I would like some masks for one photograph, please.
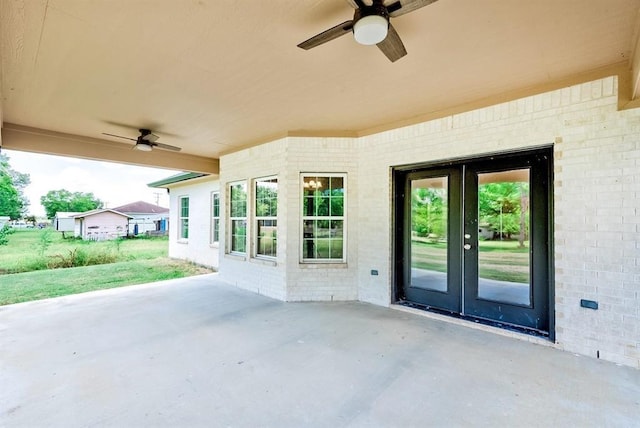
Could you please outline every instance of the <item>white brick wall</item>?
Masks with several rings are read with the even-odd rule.
[[[380,198],[359,194],[361,210],[375,214],[359,237],[359,299],[383,305],[390,301],[390,228],[373,228],[374,224],[391,224],[390,166],[478,155],[555,143],[555,241],[556,337],[558,346],[564,349],[640,368],[640,167],[640,110],[617,111],[617,80],[612,77],[479,110],[362,138],[357,143],[361,157],[360,180],[376,187]],[[579,303],[582,298],[599,301],[598,311],[581,308]],[[381,277],[370,277],[369,268],[379,268]]]
[[[170,197],[169,256],[190,261],[197,264],[214,268],[218,268],[218,246],[210,244],[211,222],[211,192],[219,190],[217,177],[212,176],[175,184],[170,186]],[[189,237],[186,241],[178,239],[179,229],[179,221],[178,216],[180,212],[179,200],[181,196],[189,196]]]
[[[611,77],[543,94],[356,139],[342,138],[287,138],[226,156],[221,159],[221,183],[270,175],[279,176],[279,241],[277,266],[271,266],[228,257],[221,257],[221,275],[243,287],[285,300],[335,300],[356,299],[384,306],[391,304],[392,280],[391,167],[400,165],[431,162],[529,148],[554,144],[554,221],[556,340],[559,348],[640,368],[640,110],[617,111],[617,78]],[[300,172],[344,172],[348,174],[348,264],[339,266],[307,266],[299,264],[300,238]],[[600,306],[597,311],[581,308],[579,303],[582,298],[597,300]],[[378,270],[379,276],[370,275],[372,269]]]
[[[220,279],[245,289],[277,299],[286,300],[286,268],[285,263],[289,249],[286,244],[288,233],[283,224],[287,218],[288,198],[286,159],[288,150],[286,138],[225,156],[220,159],[220,168],[221,208],[223,219],[221,226],[221,237],[228,243],[220,250]],[[255,178],[278,176],[278,229],[277,258],[272,261],[253,258],[254,244],[254,235],[253,214],[254,209],[252,185]],[[247,212],[248,253],[243,257],[229,254],[228,241],[228,184],[244,180],[247,184],[248,197]]]
[[[289,251],[287,259],[287,300],[292,301],[325,300],[357,300],[357,288],[358,242],[356,233],[360,219],[356,197],[350,197],[358,194],[357,160],[352,139],[344,138],[288,138],[288,174],[287,185],[289,197],[287,201],[289,216],[287,220],[288,237],[287,244]],[[300,216],[302,212],[300,173],[346,173],[347,198],[346,203],[347,262],[343,265],[300,264],[301,231]]]

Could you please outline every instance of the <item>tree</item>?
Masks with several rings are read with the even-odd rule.
[[[41,197],[40,201],[46,212],[47,218],[53,218],[57,212],[83,212],[103,207],[103,202],[92,194],[94,193],[73,192],[63,189],[58,190],[51,190],[46,195]]]
[[[28,200],[24,194],[24,190],[30,183],[30,178],[28,174],[18,172],[12,169],[9,164],[9,158],[7,155],[0,153],[0,216],[8,216],[13,220],[23,217],[26,213],[29,204]]]
[[[445,236],[447,227],[446,208],[446,189],[428,188],[417,188],[412,190],[412,229],[419,237],[427,237],[434,234],[437,238]]]
[[[511,239],[511,235],[515,234],[519,234],[519,244],[523,247],[525,237],[528,233],[528,197],[529,187],[528,183],[510,182],[501,182],[484,184],[479,187],[479,211],[481,223],[490,224],[502,239],[505,234],[507,239]]]

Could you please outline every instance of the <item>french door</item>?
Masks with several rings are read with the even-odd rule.
[[[395,174],[396,218],[396,295],[398,300],[429,309],[509,327],[519,328],[543,335],[552,334],[550,257],[551,149],[430,166],[397,169]]]

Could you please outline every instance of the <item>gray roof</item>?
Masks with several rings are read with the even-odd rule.
[[[142,201],[137,201],[135,202],[112,208],[114,210],[122,213],[131,214],[160,214],[169,213],[169,208],[166,208],[146,202]]]
[[[192,172],[184,172],[147,184],[149,187],[160,188],[165,188],[169,185],[184,181],[190,180],[195,178],[199,178],[211,174]]]

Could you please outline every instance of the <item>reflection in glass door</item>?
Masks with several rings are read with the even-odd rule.
[[[517,169],[513,170],[478,174],[478,297],[482,299],[525,306],[529,307],[531,303],[530,287],[529,230],[529,169]]]
[[[404,243],[406,255],[404,270],[405,283],[404,293],[410,301],[426,303],[429,307],[457,313],[461,311],[461,279],[459,267],[461,262],[460,224],[461,195],[460,190],[461,168],[444,168],[408,174],[405,192],[409,197],[406,204],[408,212],[406,223],[407,238]]]
[[[448,209],[448,176],[418,179],[411,182],[411,228],[412,232],[411,245],[411,286],[435,291],[446,292],[448,287],[447,282],[447,253],[448,239],[447,235]]]

